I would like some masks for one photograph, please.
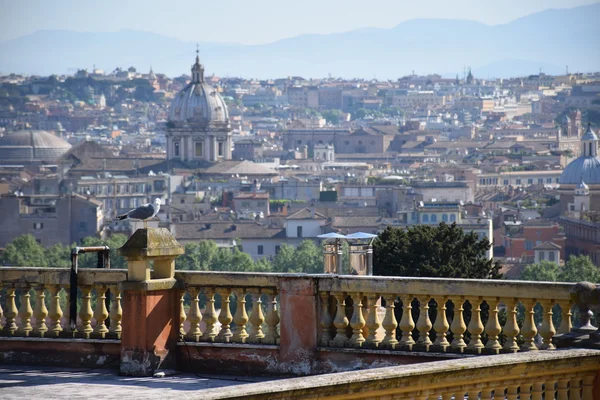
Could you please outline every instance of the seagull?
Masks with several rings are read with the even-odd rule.
[[[158,197],[153,203],[144,204],[139,207],[135,208],[124,214],[117,216],[115,220],[120,220],[131,219],[140,220],[144,221],[144,228],[147,229],[147,220],[153,218],[159,212],[161,201]]]

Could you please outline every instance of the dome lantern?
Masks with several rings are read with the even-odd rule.
[[[191,69],[192,75],[192,83],[203,83],[204,81],[204,66],[200,63],[199,56],[199,50],[197,45],[195,65],[194,63]]]
[[[591,124],[588,122],[588,127],[585,133],[582,138],[583,154],[586,157],[598,157],[598,144],[599,140],[598,138],[591,128]]]

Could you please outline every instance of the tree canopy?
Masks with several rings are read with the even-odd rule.
[[[600,268],[594,265],[589,257],[583,255],[579,256],[575,256],[571,255],[563,267],[555,263],[547,261],[542,261],[539,263],[526,266],[519,278],[523,280],[538,281],[561,282],[575,282],[588,281],[594,283],[600,283]]]
[[[454,223],[450,225],[443,222],[436,226],[428,225],[415,225],[406,229],[389,227],[384,230],[374,242],[373,246],[374,262],[373,266],[375,275],[421,277],[471,278],[475,279],[500,278],[500,263],[486,258],[486,252],[491,248],[491,244],[486,238],[479,240],[475,232],[467,233]]]

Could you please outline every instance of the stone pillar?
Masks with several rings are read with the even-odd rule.
[[[127,281],[121,283],[123,316],[122,327],[120,374],[132,376],[150,376],[160,367],[174,368],[176,347],[179,333],[179,315],[180,299],[176,281],[174,277],[174,259],[184,253],[184,249],[166,228],[149,228],[147,229],[138,229],[118,251],[126,258],[128,265]]]
[[[312,279],[295,277],[281,279],[280,296],[280,339],[279,360],[290,373],[306,375],[311,373],[313,369],[312,363],[315,358],[318,341],[317,335],[319,322],[317,304],[316,281]]]

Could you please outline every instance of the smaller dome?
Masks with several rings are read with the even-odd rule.
[[[0,138],[0,160],[7,161],[32,162],[44,161],[45,162],[54,162],[70,149],[71,145],[67,142],[59,137],[45,131],[27,130],[9,132]]]
[[[563,185],[566,184],[578,185],[583,181],[590,185],[600,185],[600,158],[596,157],[579,157],[568,164],[562,173],[559,180],[559,184]]]

